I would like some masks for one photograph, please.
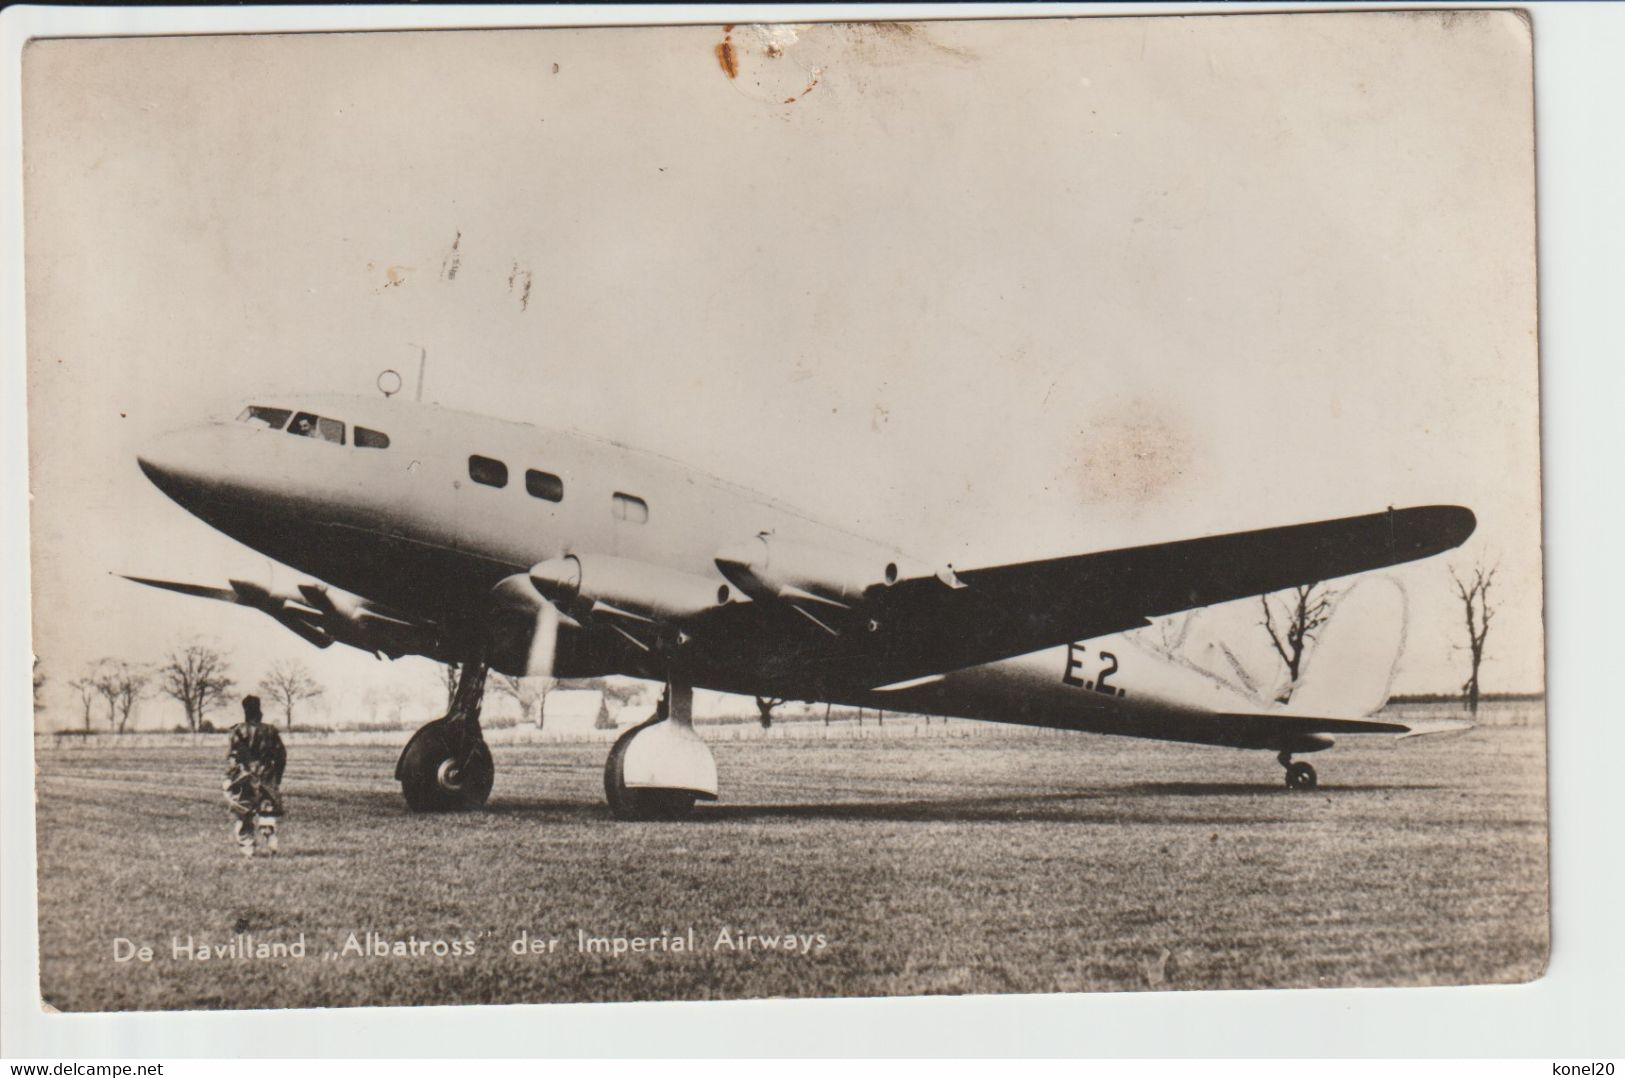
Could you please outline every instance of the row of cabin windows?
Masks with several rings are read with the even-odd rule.
[[[342,421],[306,412],[295,413],[290,409],[261,406],[249,406],[238,417],[238,421],[259,425],[274,431],[285,430],[290,434],[340,445],[346,444],[346,424]],[[389,448],[390,440],[387,434],[357,425],[354,429],[354,446],[361,448]]]
[[[506,487],[509,477],[508,466],[501,461],[478,455],[470,455],[468,463],[469,476],[474,482],[497,488]],[[525,485],[527,493],[534,497],[555,503],[563,500],[563,480],[557,475],[535,469],[527,469],[525,473]],[[640,524],[647,522],[649,513],[648,505],[642,498],[620,492],[613,492],[612,511],[615,519]]]
[[[238,421],[261,425],[268,429],[341,445],[346,444],[346,425],[342,421],[305,412],[295,414],[293,410],[257,405],[246,408],[238,417]],[[471,454],[468,464],[470,478],[475,482],[496,488],[506,487],[509,476],[507,465],[500,460]],[[527,493],[536,498],[557,503],[563,499],[563,481],[558,475],[534,469],[527,469],[524,476]],[[616,491],[611,499],[614,519],[639,524],[648,522],[649,506],[642,498]],[[357,425],[353,428],[355,447],[387,449],[391,441],[387,434]]]

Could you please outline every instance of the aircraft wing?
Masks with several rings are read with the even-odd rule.
[[[1151,618],[1391,566],[1437,554],[1460,545],[1477,526],[1472,512],[1457,506],[1427,506],[1312,523],[1229,534],[1023,563],[955,571],[951,584],[936,576],[910,578],[874,592],[865,611],[874,621],[871,631],[850,631],[802,646],[792,645],[762,660],[789,677],[794,664],[817,682],[869,688],[967,667],[1144,626]]]
[[[232,603],[237,603],[239,599],[238,592],[230,588],[223,588],[120,574],[125,579],[152,587],[187,595]]]
[[[432,623],[411,620],[373,604],[361,597],[338,593],[322,584],[300,584],[296,590],[285,592],[267,584],[233,579],[226,588],[126,575],[124,579],[163,590],[249,607],[263,612],[312,645],[324,649],[337,642],[391,658],[406,654],[423,654],[439,660],[441,648],[438,631]]]

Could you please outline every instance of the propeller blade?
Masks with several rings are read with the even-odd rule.
[[[538,615],[526,663],[526,676],[552,678],[560,623],[560,612],[553,603],[544,601]]]

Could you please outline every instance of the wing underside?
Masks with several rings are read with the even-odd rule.
[[[871,589],[864,601],[850,611],[840,633],[813,624],[779,604],[757,603],[717,608],[698,619],[696,638],[710,663],[755,672],[795,693],[801,686],[871,689],[1142,627],[1156,617],[1409,562],[1457,547],[1475,530],[1474,514],[1462,507],[1432,506],[979,569],[955,570],[951,586],[938,576],[914,577]]]

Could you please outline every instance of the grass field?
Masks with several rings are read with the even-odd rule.
[[[620,824],[610,821],[600,790],[604,743],[496,746],[498,781],[488,812],[455,817],[409,817],[391,778],[395,748],[292,742],[282,856],[245,861],[235,854],[219,789],[223,745],[41,747],[37,764],[42,995],[48,1005],[70,1011],[802,996],[1433,984],[1530,980],[1542,971],[1548,946],[1544,750],[1539,723],[1399,742],[1351,738],[1316,758],[1321,788],[1289,794],[1270,755],[1032,731],[929,738],[892,723],[883,736],[721,741],[715,745],[725,798],[683,823]],[[172,939],[224,945],[241,931],[257,942],[306,940],[306,957],[175,959]],[[388,940],[473,940],[473,956],[324,956],[371,931]],[[690,933],[697,949],[616,955],[578,951],[578,932],[602,938]],[[743,934],[824,936],[807,954],[713,948],[724,927]],[[509,947],[519,933],[560,940],[553,954],[516,956]],[[116,936],[153,948],[152,962],[112,960]]]

